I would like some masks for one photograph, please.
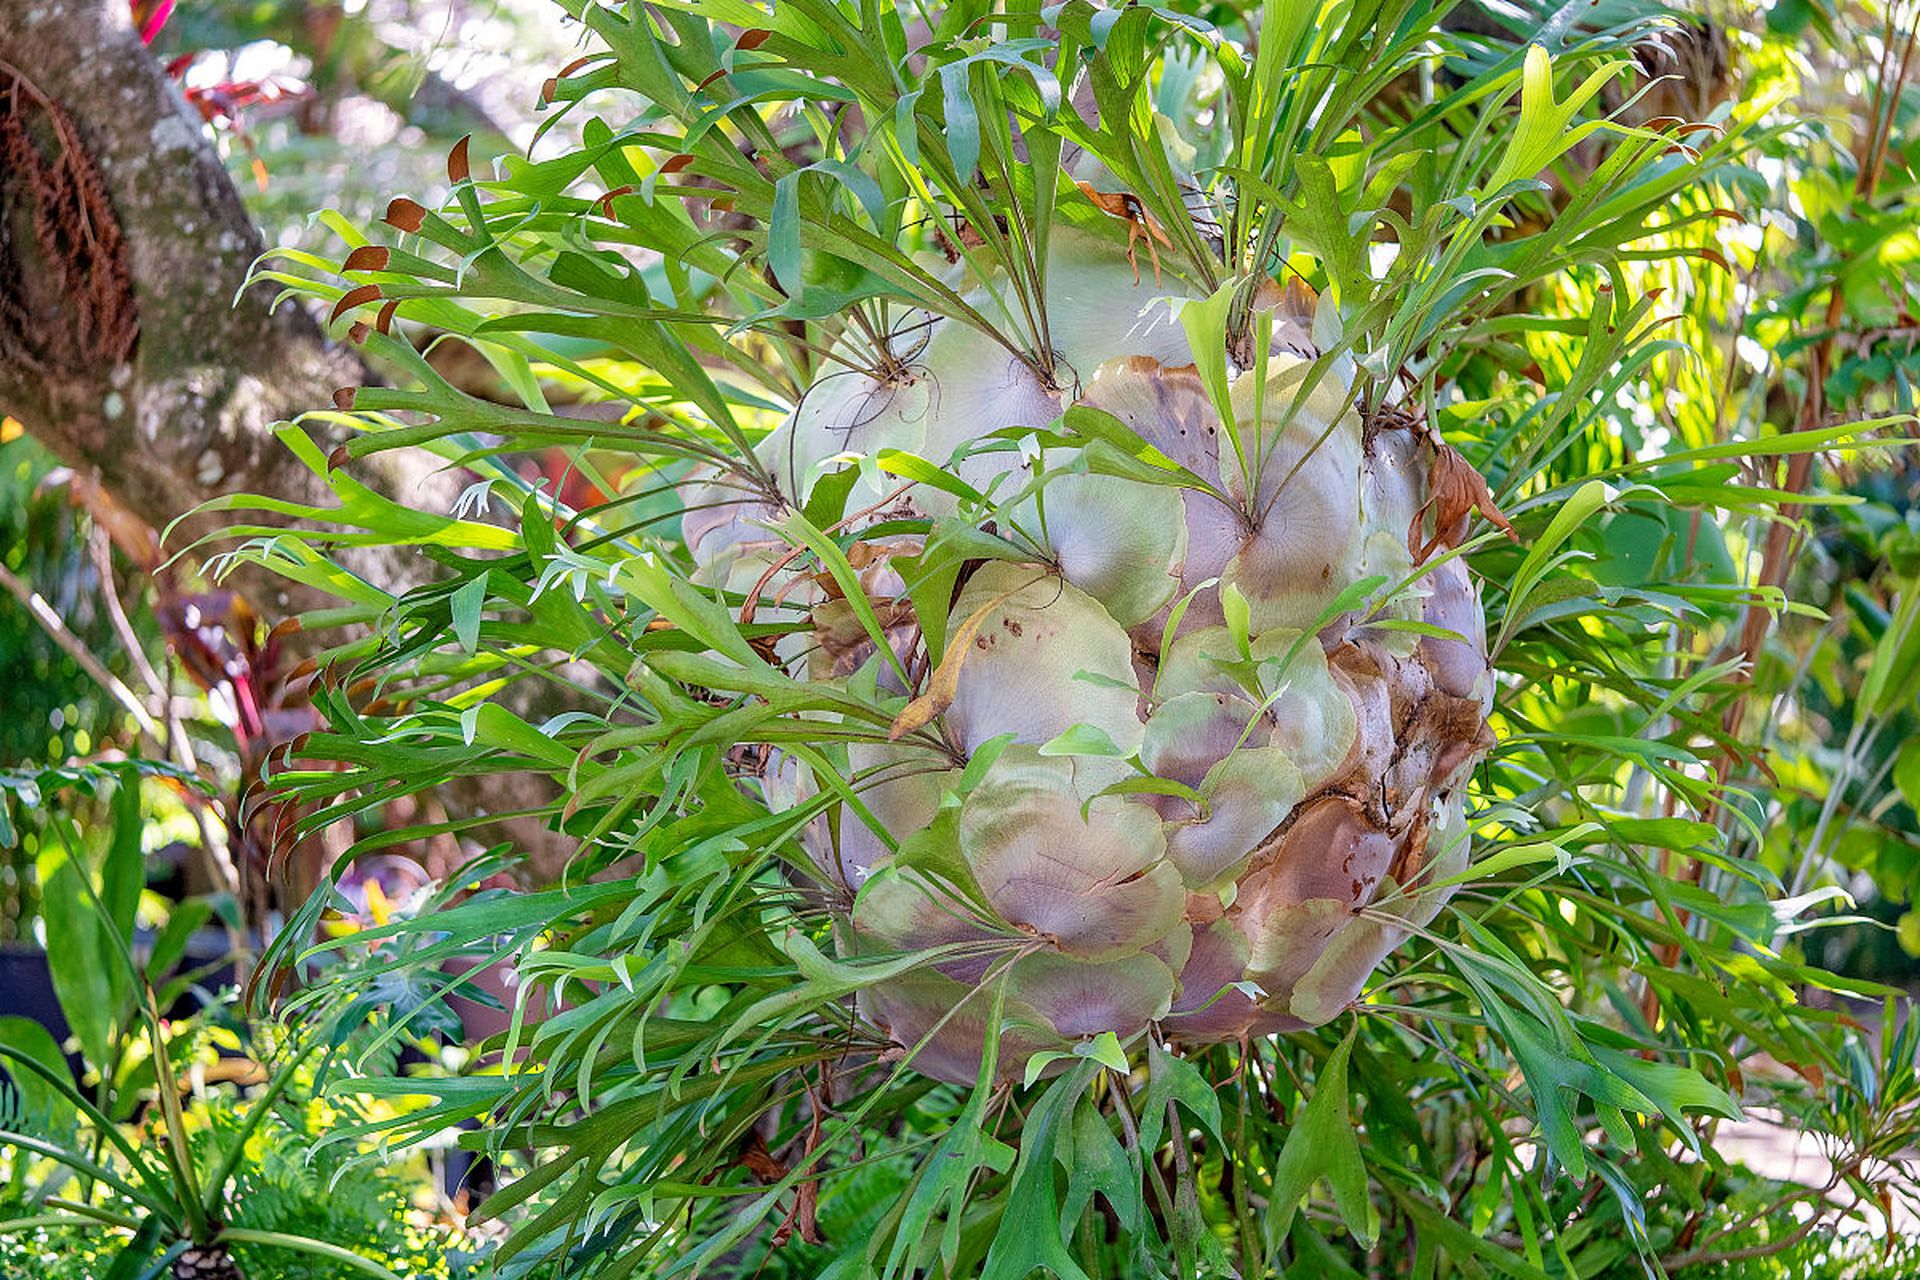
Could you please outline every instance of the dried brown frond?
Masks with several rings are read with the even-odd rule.
[[[17,69],[0,63],[0,359],[46,377],[83,377],[128,361],[138,339],[138,321],[124,237],[110,205],[102,177],[65,108],[36,89]]]
[[[1510,521],[1494,502],[1485,479],[1458,451],[1435,438],[1430,439],[1435,452],[1429,474],[1429,498],[1416,514],[1408,533],[1408,546],[1417,564],[1442,547],[1456,547],[1465,541],[1470,517],[1477,511],[1517,543],[1518,535]],[[1435,517],[1433,534],[1422,542],[1422,526],[1429,511]]]

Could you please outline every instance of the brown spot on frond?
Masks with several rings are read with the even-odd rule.
[[[447,169],[449,180],[456,184],[468,181],[470,177],[469,150],[471,135],[463,137],[454,145],[449,154]]]
[[[342,315],[363,304],[384,297],[380,286],[371,284],[356,287],[345,292],[337,301],[329,316],[329,325]]]
[[[608,191],[598,198],[597,204],[603,217],[611,220],[615,218],[613,203],[620,196],[633,193],[635,189],[631,184],[624,184]]]
[[[365,271],[382,271],[387,269],[390,261],[390,250],[384,245],[363,245],[353,250],[343,262],[342,272]]]
[[[423,205],[407,197],[394,197],[389,204],[383,220],[388,224],[404,232],[418,232],[423,225],[427,211]]]

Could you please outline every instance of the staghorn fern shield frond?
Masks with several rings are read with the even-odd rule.
[[[777,493],[735,497],[736,478],[695,489],[682,532],[699,581],[743,601],[741,617],[792,616],[797,628],[772,645],[782,674],[908,698],[885,736],[854,737],[825,766],[857,794],[817,817],[801,840],[843,916],[840,943],[855,954],[953,947],[952,959],[866,992],[864,1010],[919,1070],[957,1084],[975,1079],[989,1032],[967,1009],[989,981],[1006,985],[1000,1073],[1106,1034],[1130,1045],[1152,1024],[1174,1039],[1224,1040],[1321,1024],[1348,1007],[1384,954],[1437,912],[1467,861],[1463,783],[1487,745],[1491,691],[1480,602],[1461,561],[1428,562],[1462,542],[1484,480],[1401,410],[1363,403],[1351,354],[1324,363],[1310,333],[1319,309],[1303,286],[1256,291],[1243,335],[1229,334],[1206,301],[1131,274],[1127,249],[1056,227],[1035,301],[1053,347],[1016,357],[951,317],[913,317],[870,363],[826,370],[756,451]],[[793,554],[812,540],[791,517],[861,458],[875,460],[887,492],[829,526],[858,576],[845,584]],[[776,749],[759,771],[759,795],[789,812],[833,791],[816,763]],[[996,274],[962,296],[978,314],[1011,315],[1013,287]]]
[[[421,1011],[505,967],[519,993],[465,1075],[342,1077],[339,1088],[433,1099],[381,1136],[402,1141],[472,1122],[466,1141],[520,1172],[477,1211],[507,1223],[501,1275],[1088,1276],[1347,1274],[1382,1240],[1499,1275],[1579,1274],[1580,1223],[1610,1222],[1610,1266],[1657,1255],[1639,1190],[1672,1177],[1703,1116],[1735,1114],[1722,1048],[1740,1036],[1789,1062],[1828,1053],[1752,965],[1716,965],[1653,1026],[1626,990],[1686,935],[1675,902],[1742,947],[1771,927],[1670,873],[1677,856],[1714,856],[1726,899],[1765,904],[1768,874],[1719,850],[1711,756],[1726,750],[1712,665],[1669,639],[1779,601],[1743,587],[1721,532],[1727,514],[1768,517],[1779,494],[1732,484],[1722,459],[1846,445],[1860,430],[1727,442],[1692,418],[1649,447],[1635,413],[1692,363],[1655,304],[1696,290],[1710,234],[1740,202],[1751,119],[1676,120],[1643,109],[1642,50],[1688,30],[1644,6],[1542,8],[1514,39],[1416,0],[1122,7],[668,0],[651,6],[570,4],[589,50],[547,85],[554,123],[530,158],[452,156],[444,202],[396,198],[377,237],[338,221],[345,265],[293,253],[260,274],[319,299],[390,375],[284,433],[342,497],[332,511],[236,498],[304,526],[237,525],[238,551],[342,596],[317,702],[329,722],[273,780],[312,829],[359,821],[351,862],[408,840],[480,828],[488,814],[385,830],[381,808],[453,780],[532,775],[551,786],[528,810],[578,848],[552,885],[488,887],[509,845],[370,931],[326,936],[327,892],[280,934],[267,964],[297,980],[288,1011],[422,1032]],[[457,512],[414,512],[354,484],[355,457],[425,447],[478,476]],[[424,581],[405,591],[352,578],[332,552],[368,540],[420,546]],[[1631,519],[1690,539],[1655,572],[1606,531]],[[487,358],[487,387],[456,386],[439,357],[454,342]]]

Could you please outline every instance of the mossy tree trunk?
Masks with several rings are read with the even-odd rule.
[[[11,417],[124,509],[158,530],[215,496],[241,491],[330,507],[330,491],[273,435],[273,424],[329,404],[334,389],[365,382],[368,372],[354,353],[328,341],[312,317],[291,303],[275,307],[270,284],[236,294],[264,245],[204,128],[136,33],[127,0],[0,0],[0,416]],[[450,510],[461,482],[415,451],[396,451],[355,463],[356,478],[421,510]],[[335,601],[276,575],[244,567],[231,582],[270,621]],[[349,566],[368,580],[395,592],[434,574],[414,548],[376,547],[347,554]],[[550,793],[543,781],[527,776],[524,795],[495,778],[486,797],[446,788],[454,813],[511,810],[542,803]],[[502,831],[533,852],[538,874],[560,869],[571,848],[535,823],[508,819]],[[190,521],[173,532],[169,552],[218,524]]]
[[[271,424],[327,404],[333,388],[362,382],[366,371],[353,354],[327,342],[312,318],[291,304],[274,308],[270,286],[234,295],[264,246],[203,127],[138,37],[125,0],[0,0],[0,357],[0,408],[82,474],[94,477],[119,504],[157,528],[218,494],[247,490],[300,501],[327,502],[325,487],[277,442]],[[396,455],[363,472],[369,482],[429,507],[450,502],[454,483]],[[305,607],[297,586],[258,575],[241,587],[269,616]],[[389,550],[369,559],[363,570],[387,586],[419,576],[413,553]],[[199,529],[176,532],[176,546]]]

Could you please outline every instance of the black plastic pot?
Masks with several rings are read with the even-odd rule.
[[[20,944],[0,944],[0,1016],[17,1016],[27,1018],[42,1025],[61,1043],[71,1033],[53,988],[48,955],[37,947]]]
[[[0,1016],[23,1017],[39,1024],[47,1030],[58,1044],[64,1044],[70,1034],[70,1027],[62,1011],[52,983],[49,956],[37,946],[15,943],[0,945]],[[68,1055],[68,1063],[77,1084],[82,1081],[85,1063],[77,1053]],[[0,1081],[4,1081],[7,1071],[0,1065]]]

